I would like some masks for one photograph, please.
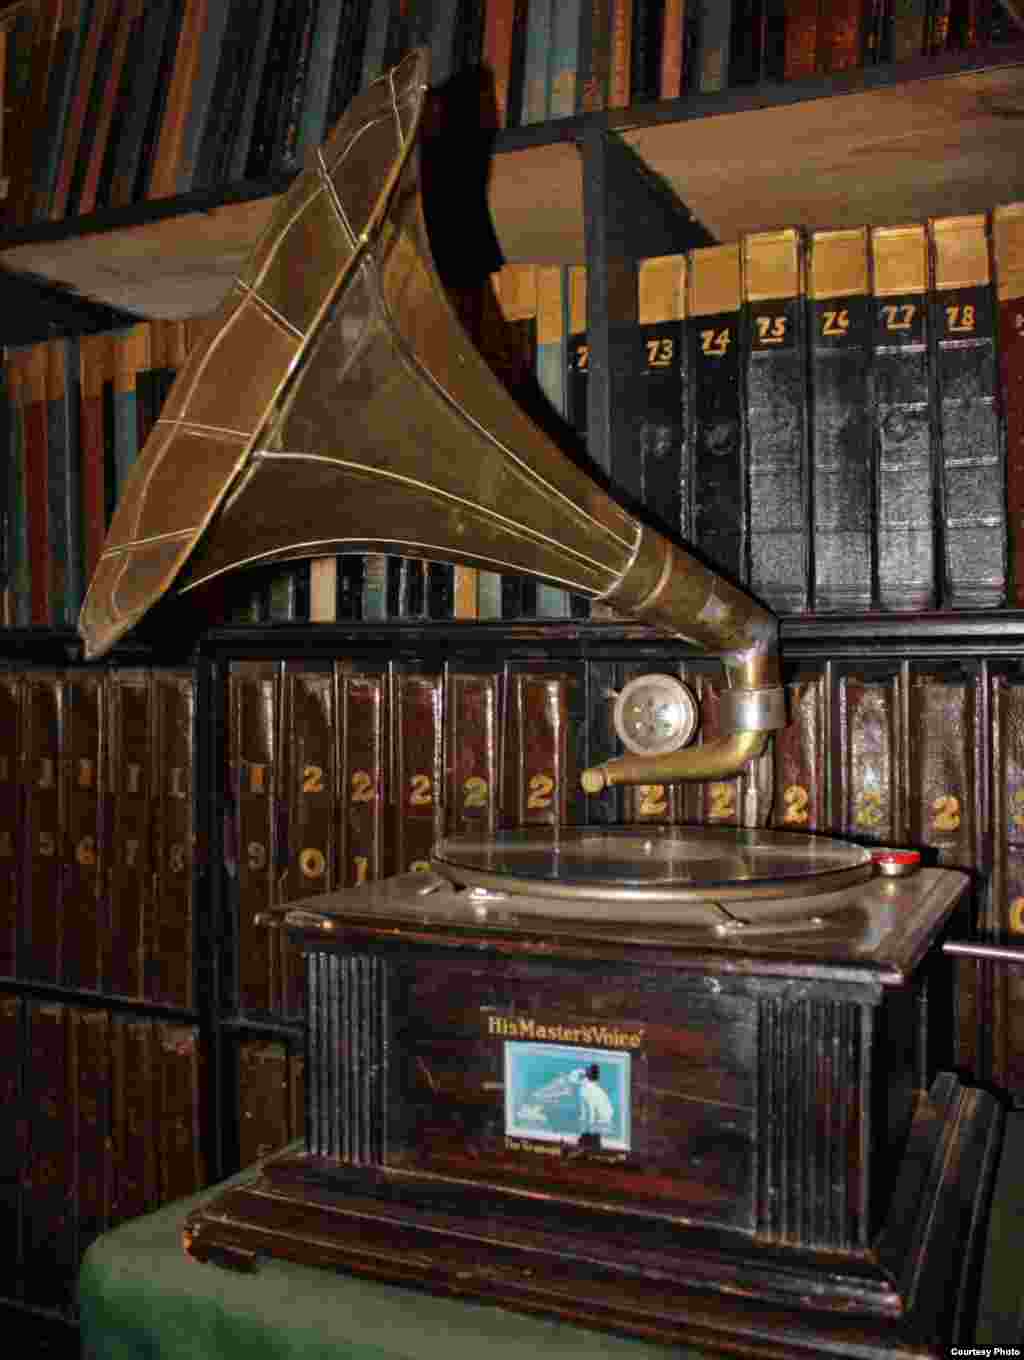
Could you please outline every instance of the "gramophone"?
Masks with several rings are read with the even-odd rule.
[[[435,848],[430,869],[290,904],[270,922],[302,939],[307,969],[307,1118],[304,1150],[270,1160],[253,1182],[224,1192],[184,1224],[184,1247],[194,1258],[253,1267],[267,1253],[645,1336],[753,1355],[938,1355],[970,1329],[972,1291],[1002,1122],[998,1102],[946,1072],[931,1080],[926,1004],[937,939],[967,885],[961,873],[916,865],[916,855],[764,830],[583,826],[444,838]],[[165,596],[188,596],[247,564],[369,549],[532,575],[594,599],[720,656],[727,677],[721,739],[682,749],[693,723],[684,693],[657,689],[626,699],[619,729],[633,751],[584,774],[586,787],[732,776],[786,723],[775,619],[751,597],[625,508],[532,422],[492,373],[460,326],[435,271],[424,220],[416,139],[428,74],[417,52],[359,96],[283,199],[272,223],[181,373],[119,503],[80,621],[88,656],[99,656]]]

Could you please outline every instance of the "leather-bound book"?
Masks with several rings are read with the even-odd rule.
[[[687,449],[690,455],[682,467],[682,498],[683,534],[714,567],[745,583],[748,575],[748,534],[749,516],[746,485],[746,437],[740,351],[741,264],[738,244],[697,249],[690,254],[688,276],[689,390]]]
[[[146,997],[181,1009],[194,1006],[194,920],[193,881],[195,834],[193,811],[195,681],[191,670],[160,670],[153,671],[154,799],[153,815],[155,868],[153,912],[146,932],[145,969]]]
[[[108,856],[110,852],[104,821],[107,769],[102,760],[107,740],[106,684],[101,672],[70,670],[64,679],[64,750],[62,799],[65,809],[67,836],[63,850],[62,905],[61,981],[72,988],[93,990],[102,987],[102,958],[109,954],[107,908]]]
[[[385,821],[385,813],[390,795],[387,778],[390,758],[388,688],[385,671],[366,668],[357,670],[344,667],[339,676],[342,742],[342,763],[338,773],[339,787],[343,792],[343,827],[344,841],[339,864],[339,883],[348,886],[378,879],[393,871]]]
[[[276,932],[255,923],[255,914],[275,904],[275,836],[277,813],[277,776],[280,691],[279,666],[274,662],[236,661],[231,664],[228,677],[229,699],[228,761],[229,796],[233,805],[228,852],[231,903],[235,929],[236,1004],[242,1015],[265,1016],[272,1013]]]
[[[820,612],[870,609],[874,595],[873,471],[870,408],[871,320],[869,306],[869,261],[867,228],[814,232],[810,244],[809,286],[813,547],[814,576],[813,607]]]
[[[876,510],[878,603],[885,610],[922,610],[934,607],[936,600],[935,511],[935,471],[928,327],[928,265],[925,226],[878,227],[871,230],[874,295],[873,374],[875,397],[873,436],[876,460]]]
[[[577,712],[580,695],[579,679],[574,673],[512,668],[506,674],[506,703],[503,754],[501,819],[503,826],[562,825],[579,821],[575,741]]]
[[[23,804],[24,808],[21,925],[17,974],[22,978],[56,982],[60,979],[64,900],[65,808],[60,786],[64,744],[65,715],[64,678],[59,672],[33,668],[25,672],[22,714]]]
[[[443,731],[445,784],[444,811],[446,832],[473,832],[485,838],[493,835],[497,827],[498,765],[498,676],[494,671],[472,670],[451,667],[446,670],[444,682],[445,716]]]
[[[807,610],[810,600],[810,478],[808,436],[807,348],[804,309],[804,250],[801,232],[791,228],[746,236],[743,243],[743,268],[746,346],[745,365],[747,408],[750,588],[777,612],[792,613]]]
[[[106,903],[108,926],[102,973],[103,990],[118,996],[141,999],[146,995],[145,953],[153,914],[156,876],[154,811],[155,781],[153,678],[149,670],[119,667],[109,673],[107,697],[106,787],[109,799],[108,869]]]
[[[808,667],[787,684],[787,709],[789,722],[775,737],[775,794],[772,810],[771,824],[782,829],[800,831],[819,831],[829,828],[829,816],[827,804],[829,767],[828,734],[828,689],[825,676],[820,669]]]
[[[442,676],[406,668],[402,663],[396,663],[392,671],[391,705],[395,746],[394,830],[395,868],[400,873],[428,869],[431,849],[441,829],[441,799],[443,788],[442,721]]]
[[[1007,541],[1004,454],[998,400],[995,302],[991,282],[988,218],[978,215],[938,219],[930,223],[933,257],[933,307],[934,367],[938,398],[939,454],[939,501],[941,508],[942,576],[941,602],[945,608],[961,609],[998,606],[1005,602],[1007,582]]]

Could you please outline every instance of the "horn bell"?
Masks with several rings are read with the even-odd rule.
[[[535,424],[500,383],[465,332],[436,273],[425,224],[416,141],[426,91],[427,55],[418,50],[360,95],[287,192],[246,266],[191,352],[124,488],[78,624],[88,658],[102,655],[164,596],[186,593],[245,566],[342,552],[383,551],[530,575],[584,595],[723,656],[736,730],[702,747],[658,757],[628,757],[584,774],[591,792],[611,783],[726,776],[762,750],[768,731],[785,723],[774,617],[744,592],[628,512]]]

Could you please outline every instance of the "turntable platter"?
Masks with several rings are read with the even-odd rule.
[[[720,900],[804,896],[837,891],[872,878],[872,854],[860,845],[806,834],[752,829],[636,826],[612,828],[572,827],[519,828],[485,838],[466,833],[444,837],[436,846],[430,863],[438,873],[463,886],[535,896],[610,898],[621,901]]]

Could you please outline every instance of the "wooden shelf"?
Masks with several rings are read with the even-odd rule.
[[[488,206],[500,247],[507,260],[573,264],[584,260],[583,170],[576,144],[585,128],[597,124],[620,136],[717,240],[733,240],[743,233],[799,223],[807,228],[890,223],[975,211],[1024,197],[1024,161],[1019,130],[1024,113],[1024,46],[1016,45],[893,68],[870,68],[839,77],[665,102],[500,134],[488,178]],[[61,285],[105,304],[146,316],[176,318],[212,312],[274,210],[276,194],[218,203],[173,200],[74,223],[22,229],[0,244],[0,264]]]

